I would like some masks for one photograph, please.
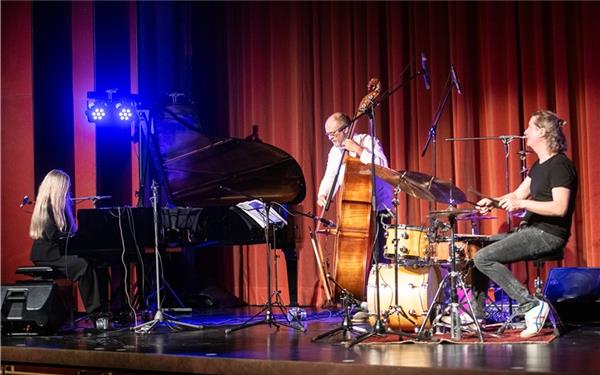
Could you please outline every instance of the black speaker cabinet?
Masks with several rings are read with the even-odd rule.
[[[25,282],[12,285],[1,285],[1,315],[2,333],[8,335],[42,335],[56,333],[67,320],[68,314],[65,304],[58,294],[58,286],[52,282]]]
[[[544,292],[546,297],[550,300],[557,311],[561,319],[566,322],[596,322],[600,321],[600,268],[590,268],[566,267],[564,268],[555,268],[550,271]]]

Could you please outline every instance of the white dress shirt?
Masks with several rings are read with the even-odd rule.
[[[331,187],[344,150],[342,147],[332,146],[328,155],[327,167],[319,188],[318,196],[328,196]],[[376,194],[377,212],[392,208],[393,191],[393,187],[379,178],[376,178]],[[372,160],[371,146],[372,146],[371,136],[366,134],[355,134],[352,139],[364,149],[359,160],[365,164],[370,164]],[[379,139],[375,139],[375,154],[374,163],[388,168],[388,161],[385,155]],[[344,177],[345,169],[345,165],[342,165],[340,172],[334,191],[334,196],[338,190]],[[350,156],[357,157],[358,155],[353,152],[349,152]]]

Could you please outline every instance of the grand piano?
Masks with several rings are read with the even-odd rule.
[[[236,205],[241,202],[256,198],[268,202],[291,205],[302,201],[306,193],[304,176],[298,162],[286,152],[272,145],[253,139],[210,137],[201,131],[190,106],[168,106],[150,121],[142,121],[141,129],[145,137],[141,153],[143,162],[149,163],[142,178],[142,208],[130,209],[139,228],[125,228],[126,236],[125,246],[128,251],[135,250],[137,246],[148,247],[153,245],[152,211],[150,201],[152,181],[159,184],[160,218],[159,242],[163,245],[197,247],[265,243],[264,230]],[[115,208],[78,210],[79,232],[73,245],[75,253],[92,257],[99,253],[120,252],[123,247]],[[283,241],[290,238],[288,227],[274,227],[275,238]],[[133,232],[141,232],[142,243],[135,243]],[[279,248],[285,244],[274,244]]]
[[[80,209],[77,214],[79,226],[78,234],[70,241],[70,253],[114,264],[123,256],[131,261],[142,258],[145,248],[154,248],[154,222],[151,201],[153,181],[157,181],[160,206],[159,239],[160,247],[197,248],[265,243],[265,231],[236,204],[255,198],[284,205],[292,205],[302,201],[306,193],[304,176],[298,162],[286,152],[275,146],[261,142],[255,137],[247,139],[212,137],[201,131],[195,116],[184,106],[169,106],[151,120],[141,121],[142,143],[140,151],[143,175],[139,208],[113,207],[94,209]],[[295,296],[296,262],[293,218],[288,216],[288,226],[272,226],[270,241],[274,248],[282,248],[286,255],[290,290]]]

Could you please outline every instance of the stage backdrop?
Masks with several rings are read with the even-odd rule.
[[[314,195],[324,171],[329,142],[324,135],[323,122],[334,110],[354,114],[371,76],[381,79],[385,89],[406,83],[376,109],[376,130],[394,169],[417,171],[450,180],[465,191],[472,189],[498,196],[520,184],[522,168],[517,140],[505,146],[500,140],[451,142],[447,138],[522,134],[531,113],[542,108],[552,109],[567,120],[568,156],[574,160],[581,180],[572,235],[561,266],[599,267],[598,199],[600,195],[598,153],[594,145],[600,134],[600,71],[594,66],[600,59],[600,4],[588,2],[514,3],[335,2],[297,3],[108,3],[100,2],[48,3],[2,2],[2,282],[13,281],[15,266],[28,263],[29,241],[27,234],[30,209],[18,209],[24,194],[31,195],[49,168],[63,168],[73,175],[76,195],[108,194],[118,197],[113,204],[135,204],[136,160],[124,130],[111,135],[84,122],[85,92],[118,86],[125,91],[138,92],[149,101],[170,92],[184,92],[196,100],[206,134],[244,138],[257,123],[261,139],[290,153],[303,167],[308,193],[300,209],[318,213]],[[207,253],[220,268],[214,272],[220,283],[247,302],[257,304],[266,301],[265,254],[260,246],[222,249]],[[307,233],[310,221],[301,219],[297,239],[300,304],[319,304],[323,298]],[[426,223],[428,210],[446,208],[400,194],[400,223],[417,226]],[[420,79],[406,81],[419,68],[421,51],[427,56],[431,72],[431,90],[427,91]],[[491,234],[506,230],[506,216],[496,211],[497,219],[482,222],[481,232]],[[463,93],[452,90],[445,107],[440,105],[448,86],[450,66],[454,65]],[[438,108],[437,142],[421,155]],[[279,283],[287,300],[285,267],[280,260]],[[524,281],[528,274],[522,263],[512,267]],[[368,132],[366,121],[360,120],[357,131]],[[60,119],[46,120],[47,110]],[[534,162],[528,153],[525,168]],[[335,207],[326,215],[335,220]],[[461,222],[459,231],[470,230]],[[118,151],[120,160],[110,159]]]

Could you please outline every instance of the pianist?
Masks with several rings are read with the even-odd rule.
[[[31,250],[30,260],[37,266],[51,266],[64,274],[69,279],[78,281],[79,291],[87,312],[92,319],[100,315],[101,309],[101,296],[96,271],[92,264],[86,260],[75,255],[68,255],[68,246],[69,238],[77,231],[70,192],[70,177],[65,172],[56,169],[50,171],[45,177],[39,187],[30,225],[30,237],[34,240]]]

